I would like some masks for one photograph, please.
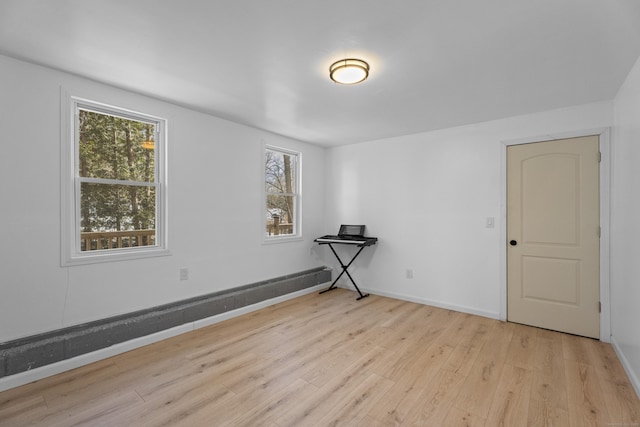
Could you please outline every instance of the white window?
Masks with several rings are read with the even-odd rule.
[[[66,156],[63,160],[64,182],[63,203],[65,208],[63,215],[63,265],[86,263],[166,254],[166,224],[165,141],[166,121],[152,116],[69,96],[69,109]]]
[[[265,241],[278,241],[289,238],[301,236],[300,199],[300,153],[295,152],[271,146],[266,146],[264,159],[265,171]]]

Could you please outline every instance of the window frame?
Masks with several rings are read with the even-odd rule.
[[[72,95],[62,89],[61,166],[62,211],[61,240],[61,266],[67,266],[126,260],[169,255],[167,243],[167,154],[167,120],[160,117]],[[83,182],[96,183],[134,185],[147,185],[155,187],[156,207],[155,223],[156,227],[155,245],[92,251],[81,251],[81,210],[80,189]],[[136,121],[153,124],[156,132],[154,140],[155,144],[154,150],[155,180],[151,182],[116,181],[111,179],[80,177],[79,170],[79,156],[78,113],[80,109]]]
[[[263,143],[263,148],[261,168],[262,168],[261,179],[262,192],[263,192],[261,212],[261,227],[264,244],[298,241],[303,239],[302,230],[302,153],[298,151],[293,150],[274,145]],[[266,224],[265,217],[265,211],[267,204],[267,199],[268,193],[266,189],[266,171],[265,167],[267,155],[267,151],[271,151],[296,157],[296,162],[294,182],[295,193],[283,193],[281,194],[293,196],[294,206],[294,215],[293,234],[277,235],[267,235],[265,228]]]

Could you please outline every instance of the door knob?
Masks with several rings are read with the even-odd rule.
[[[510,240],[509,244],[512,246],[516,246],[517,245],[517,241],[515,240]]]

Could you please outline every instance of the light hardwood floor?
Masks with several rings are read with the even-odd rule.
[[[373,295],[357,302],[353,293],[340,289],[321,295],[311,294],[2,393],[0,393],[0,426],[40,425],[45,426],[97,425],[116,426],[324,426],[333,425],[362,426],[424,425],[429,426],[640,426],[640,403],[611,346],[598,341]]]

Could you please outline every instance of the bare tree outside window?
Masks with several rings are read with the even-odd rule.
[[[266,228],[266,236],[298,235],[298,226],[299,218],[297,218],[298,192],[297,183],[299,155],[295,153],[287,152],[272,148],[266,148],[265,153]]]

